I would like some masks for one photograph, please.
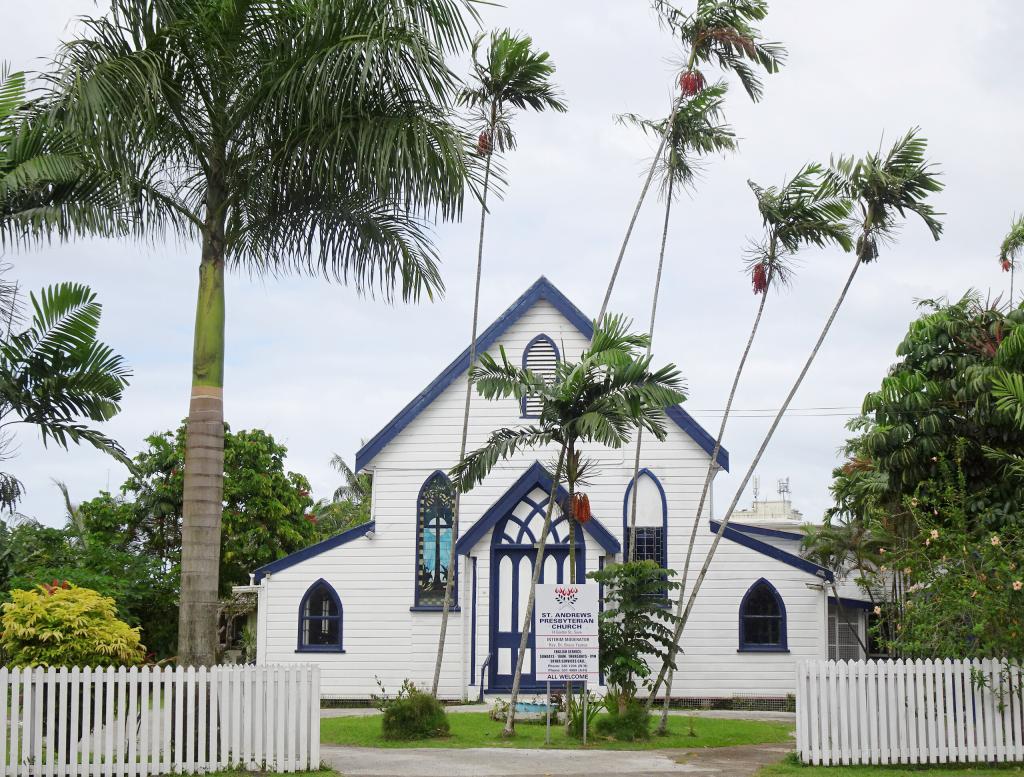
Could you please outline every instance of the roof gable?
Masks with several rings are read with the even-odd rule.
[[[554,307],[588,339],[593,335],[593,324],[572,302],[545,277],[541,276],[500,316],[477,337],[476,349],[479,354],[488,349],[517,321],[540,300],[546,300]],[[441,372],[438,376],[357,452],[355,471],[359,471],[368,466],[375,456],[445,390],[457,378],[469,369],[469,348],[467,348]],[[715,440],[680,405],[666,407],[666,415],[684,431],[709,455],[714,451]],[[719,449],[718,464],[728,472],[729,466],[729,452],[723,447]]]
[[[763,541],[755,538],[745,531],[738,530],[730,523],[725,526],[723,537],[750,549],[819,578],[829,582],[834,581],[834,576],[831,571],[806,559]],[[709,528],[712,533],[717,533],[723,524],[712,519],[709,523]],[[744,527],[748,532],[751,527]]]
[[[538,462],[534,462],[512,486],[456,542],[456,553],[466,556],[488,531],[518,505],[522,499],[538,486],[550,495],[553,482],[550,473]],[[584,530],[608,553],[614,554],[620,551],[620,543],[600,522],[595,516],[581,524]],[[557,502],[561,503],[568,498],[568,492],[560,483],[557,494]]]

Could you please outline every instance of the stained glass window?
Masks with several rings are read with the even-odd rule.
[[[416,606],[443,606],[451,550],[454,502],[454,488],[444,473],[437,472],[432,475],[421,489],[417,509],[418,529]],[[453,605],[456,600],[453,592]]]

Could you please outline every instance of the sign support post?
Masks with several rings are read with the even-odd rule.
[[[585,746],[587,742],[588,718],[587,709],[589,692],[588,689],[587,680],[585,679],[583,683],[583,693],[582,708],[583,712],[582,743]]]
[[[546,746],[551,744],[551,711],[550,707],[551,701],[551,689],[550,678],[547,682],[546,711],[546,735],[545,742]]]

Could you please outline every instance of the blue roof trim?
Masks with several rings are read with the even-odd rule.
[[[533,489],[539,486],[550,495],[552,484],[552,477],[539,462],[535,462],[527,470],[456,542],[456,552],[460,555],[467,555],[473,547]],[[620,543],[595,517],[581,526],[607,553],[618,553],[621,548]],[[567,498],[568,494],[565,488],[560,485],[557,494],[559,500]]]
[[[839,597],[838,603],[841,603],[844,608],[858,609],[868,611],[872,610],[875,605],[872,602],[863,600],[847,598],[848,597]],[[827,597],[830,603],[837,603],[837,598],[831,595]]]
[[[593,323],[560,291],[546,277],[541,276],[496,320],[478,336],[476,347],[478,353],[489,349],[508,328],[517,321],[539,300],[547,300],[587,338],[593,335]],[[355,472],[360,471],[451,383],[469,368],[469,348],[466,348],[454,361],[356,453]],[[713,452],[715,441],[682,407],[674,406],[666,409],[667,416],[693,438],[709,455]],[[727,472],[729,468],[729,454],[723,447],[719,453],[718,462]]]
[[[782,539],[802,542],[805,538],[804,534],[793,532],[748,525],[730,521],[729,526],[747,534],[752,534]]]
[[[829,582],[834,580],[833,574],[827,569],[812,562],[755,538],[747,534],[732,528],[731,524],[726,526],[723,536],[728,539],[764,555]],[[709,526],[712,533],[717,533],[721,525],[719,521],[709,520]]]
[[[375,522],[371,520],[347,530],[339,534],[278,559],[255,570],[255,581],[259,582],[267,575],[290,567],[302,561],[366,535],[375,529]]]

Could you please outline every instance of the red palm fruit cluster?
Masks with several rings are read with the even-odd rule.
[[[492,151],[493,144],[490,132],[486,130],[481,132],[478,138],[477,149],[478,156],[488,156]]]
[[[688,97],[694,96],[703,90],[705,85],[705,80],[702,74],[697,70],[688,70],[680,75],[679,83],[683,94]]]
[[[592,516],[589,498],[586,493],[577,493],[572,495],[571,504],[571,512],[573,516],[579,523],[583,524],[590,520]]]
[[[752,271],[753,294],[762,294],[766,292],[768,287],[768,280],[767,267],[763,262],[755,265]]]
[[[1004,272],[1009,272],[1012,268],[1012,263],[1008,258],[1004,257],[1000,261],[1001,267]]]
[[[313,513],[307,513],[304,517],[309,523],[314,524],[318,524],[318,520],[317,516]]]

